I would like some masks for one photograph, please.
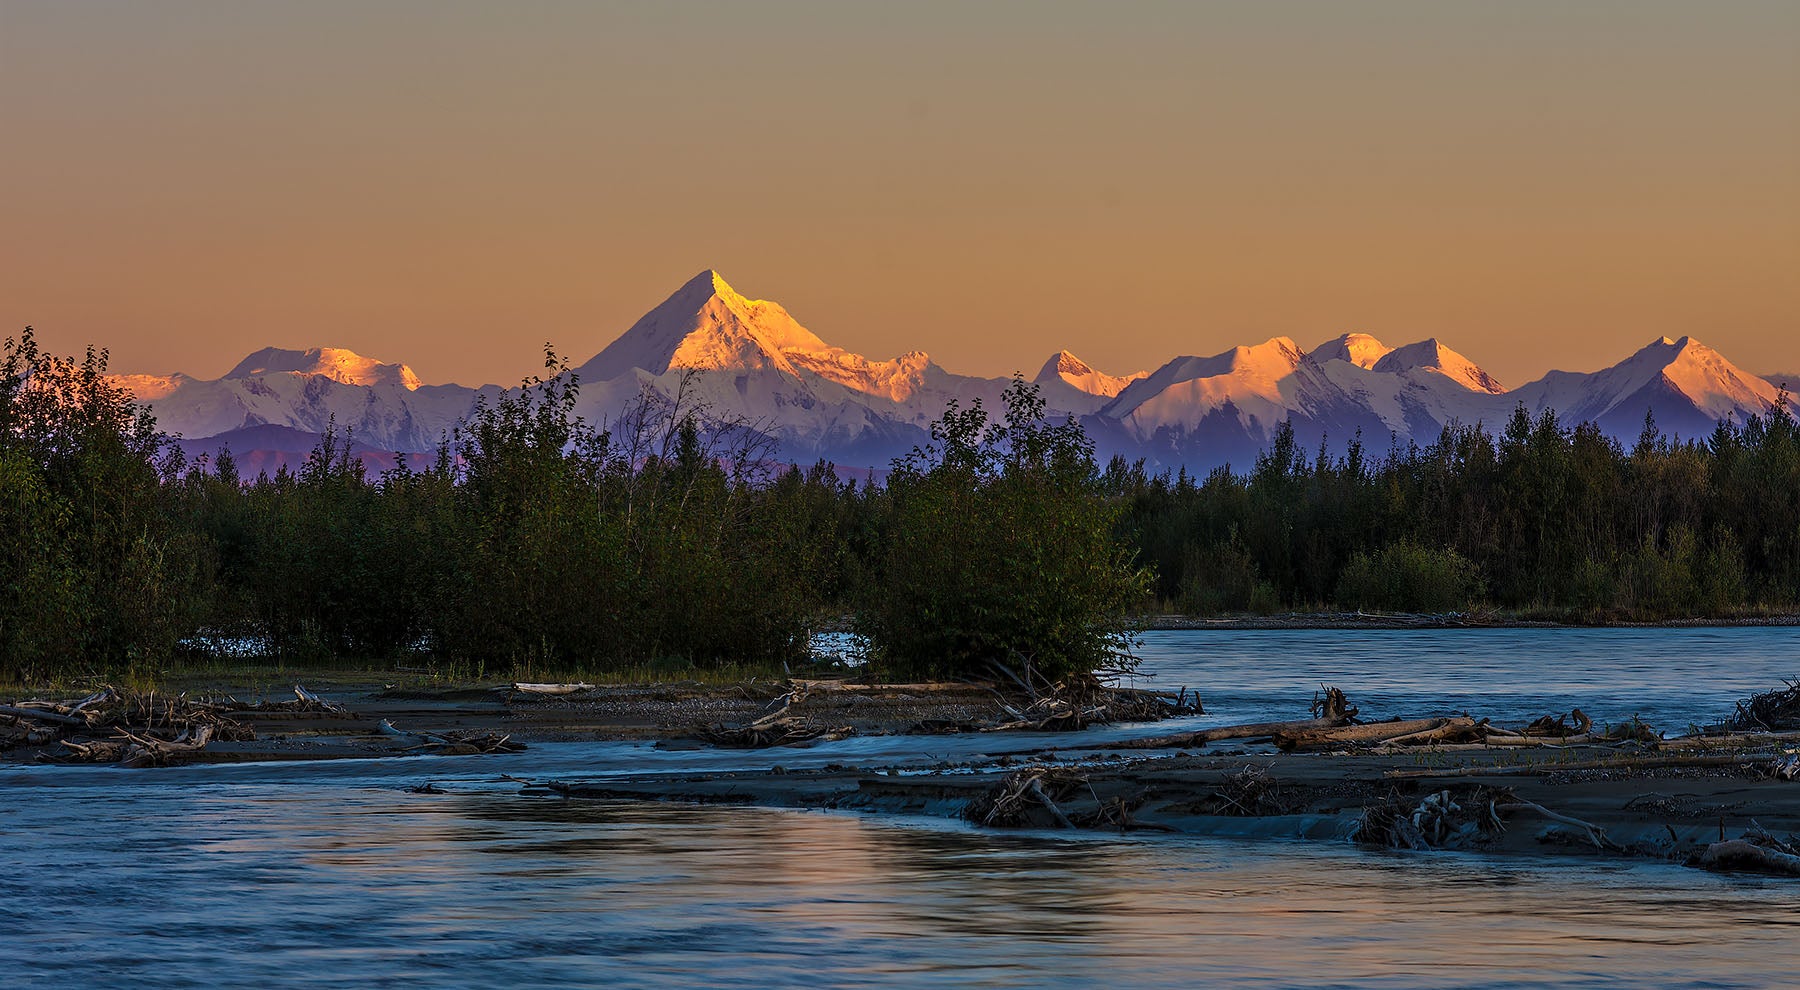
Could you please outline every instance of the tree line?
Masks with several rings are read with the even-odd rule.
[[[1800,604],[1800,434],[1782,395],[1768,411],[1739,423],[1723,420],[1705,440],[1676,441],[1661,433],[1648,413],[1640,438],[1628,449],[1590,423],[1565,424],[1550,410],[1535,417],[1518,408],[1496,437],[1480,424],[1448,426],[1433,444],[1395,449],[1375,460],[1356,437],[1341,455],[1301,450],[1285,425],[1246,474],[1221,469],[1200,480],[1183,473],[1148,476],[1142,466],[1113,461],[1103,475],[1103,490],[1126,505],[1121,532],[1157,574],[1156,591],[1163,609],[1200,614],[1327,608],[1438,612],[1493,608],[1569,621],[1662,620],[1794,611]]]
[[[388,658],[423,652],[478,672],[595,670],[645,665],[778,667],[808,660],[814,630],[850,614],[874,661],[896,676],[955,676],[997,665],[1053,676],[1128,662],[1125,614],[1147,596],[1147,578],[1113,540],[1119,509],[1099,495],[1092,446],[1077,427],[1047,424],[1034,386],[1016,380],[996,416],[979,406],[953,408],[884,486],[854,485],[825,464],[778,467],[765,433],[709,414],[686,379],[672,396],[648,390],[610,423],[587,423],[574,414],[580,382],[548,348],[544,373],[480,406],[422,470],[406,463],[372,476],[333,426],[300,468],[242,477],[230,451],[192,462],[107,375],[104,350],[68,359],[42,353],[29,329],[0,356],[0,680],[36,679],[157,664],[183,652],[260,653],[293,659]]]
[[[1035,386],[1016,378],[997,410],[952,406],[881,484],[846,482],[829,465],[777,466],[763,432],[709,414],[685,382],[672,396],[649,391],[607,424],[574,416],[580,382],[552,352],[543,372],[477,409],[426,465],[370,473],[350,452],[350,438],[331,427],[302,466],[244,478],[228,450],[193,462],[107,374],[104,350],[73,359],[43,353],[28,328],[0,357],[0,680],[39,679],[163,664],[179,653],[253,651],[292,659],[393,658],[421,652],[483,672],[613,669],[651,664],[775,667],[805,661],[814,631],[843,623],[866,638],[871,660],[896,677],[1064,673],[1130,665],[1132,616],[1159,610],[1203,614],[1330,608],[1437,612],[1494,607],[1586,621],[1792,611],[1800,600],[1800,431],[1780,406],[1697,442],[1673,442],[1650,423],[1629,451],[1588,425],[1518,412],[1496,437],[1479,425],[1447,428],[1436,443],[1371,457],[1356,438],[1339,454],[1302,451],[1285,425],[1246,473],[1223,468],[1200,479],[1115,459],[1102,470],[1079,424],[1048,422]]]

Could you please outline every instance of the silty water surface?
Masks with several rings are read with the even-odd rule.
[[[508,757],[220,766],[134,772],[88,767],[0,768],[0,970],[9,986],[47,981],[86,986],[775,986],[802,985],[1509,986],[1774,986],[1792,983],[1800,884],[1719,876],[1662,865],[1381,853],[1326,843],[978,831],[957,822],[760,809],[528,798],[498,775],[575,778],[637,771],[961,759],[995,745],[994,737],[891,737],[778,754],[656,750],[633,744],[553,744]],[[1471,711],[1524,716],[1578,704],[1599,717],[1705,719],[1790,672],[1795,630],[1748,630],[1153,633],[1145,650],[1160,685],[1200,687],[1213,713],[1190,724],[1294,715],[1320,681],[1345,687],[1367,712],[1409,714],[1466,699]],[[429,778],[450,794],[409,794],[403,787]],[[1109,736],[1167,730],[1165,726],[1096,730]]]

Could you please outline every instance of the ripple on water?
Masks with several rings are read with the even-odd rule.
[[[657,751],[635,744],[568,744],[480,760],[223,766],[128,774],[96,768],[9,768],[0,772],[0,967],[9,985],[49,979],[95,986],[657,986],[906,985],[1419,986],[1763,986],[1790,983],[1800,886],[1657,866],[1377,853],[1326,843],[984,832],[949,822],[736,808],[524,798],[496,775],[579,776],[657,769],[719,770],[767,763],[761,754]],[[1164,685],[1200,688],[1215,721],[1293,712],[1320,682],[1339,683],[1372,714],[1461,704],[1505,719],[1580,705],[1602,719],[1638,711],[1665,725],[1721,715],[1733,699],[1788,677],[1799,630],[1718,630],[1166,633],[1149,637],[1146,663]],[[860,739],[781,756],[788,766],[953,759],[990,739]],[[399,788],[426,778],[446,783],[448,796],[408,795]]]

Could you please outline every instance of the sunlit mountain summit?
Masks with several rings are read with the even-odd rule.
[[[1556,371],[1512,390],[1436,337],[1394,347],[1365,332],[1351,332],[1307,349],[1285,336],[1207,356],[1179,355],[1153,370],[1121,375],[1105,372],[1063,349],[1049,356],[1034,376],[1052,416],[1079,418],[1103,456],[1119,454],[1163,467],[1247,466],[1284,422],[1308,445],[1342,443],[1357,435],[1370,448],[1432,442],[1448,424],[1499,426],[1521,406],[1534,415],[1553,408],[1566,423],[1591,421],[1622,441],[1637,437],[1647,412],[1671,434],[1692,438],[1708,433],[1718,421],[1765,413],[1778,398],[1778,388],[1693,338],[1658,339],[1614,366],[1590,373]],[[676,397],[708,416],[745,422],[771,439],[784,459],[878,468],[928,440],[928,427],[952,401],[995,406],[1009,379],[955,375],[918,350],[878,360],[829,343],[776,302],[746,297],[710,268],[693,277],[576,369],[582,385],[577,411],[597,423],[609,422],[648,391]],[[230,446],[241,455],[261,450],[257,464],[299,460],[333,421],[367,450],[407,455],[432,451],[497,387],[423,384],[408,366],[333,347],[260,348],[219,379],[203,380],[182,374],[118,376],[118,381],[153,408],[162,429],[181,435],[190,453]]]

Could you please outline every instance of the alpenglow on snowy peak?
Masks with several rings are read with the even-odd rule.
[[[1147,370],[1123,376],[1112,375],[1098,370],[1066,350],[1061,350],[1050,357],[1033,380],[1042,386],[1059,382],[1089,395],[1110,399],[1133,382],[1147,376]]]
[[[772,371],[797,378],[809,373],[856,391],[903,402],[921,387],[930,362],[926,354],[916,350],[891,361],[874,360],[831,346],[800,324],[777,302],[749,299],[732,288],[718,272],[709,269],[694,277],[578,370],[584,380],[608,381],[638,369],[656,377],[674,370],[757,372]]]
[[[248,378],[260,375],[289,373],[305,375],[319,375],[347,385],[398,385],[409,390],[419,389],[422,383],[410,367],[404,364],[381,362],[346,349],[327,347],[294,350],[269,347],[251,354],[223,377],[235,379]]]
[[[1648,412],[1665,431],[1687,438],[1703,437],[1721,420],[1767,414],[1777,399],[1777,386],[1738,368],[1716,351],[1689,338],[1656,340],[1615,366],[1589,373],[1555,372],[1512,390],[1435,338],[1393,347],[1366,333],[1346,333],[1306,351],[1286,336],[1205,356],[1178,356],[1147,374],[1111,375],[1062,350],[1041,365],[1035,377],[1052,418],[1077,417],[1095,440],[1100,456],[1144,457],[1154,467],[1248,467],[1281,423],[1291,422],[1303,443],[1337,447],[1359,433],[1367,447],[1433,442],[1446,425],[1481,423],[1496,430],[1521,406],[1534,415],[1553,408],[1565,423],[1592,421],[1623,442],[1635,439]],[[781,458],[806,464],[822,458],[847,468],[880,468],[929,439],[928,428],[952,401],[995,409],[1009,378],[953,375],[918,350],[880,361],[828,344],[775,302],[747,298],[710,269],[686,282],[582,366],[579,415],[606,424],[649,391],[671,396],[681,390],[709,416],[746,422],[772,440]],[[222,378],[207,381],[180,374],[117,376],[115,380],[153,408],[161,428],[182,435],[190,455],[229,445],[241,459],[275,443],[256,464],[298,463],[332,422],[366,450],[412,454],[432,451],[496,386],[423,385],[406,365],[380,362],[340,348],[258,350]]]
[[[657,376],[674,369],[716,370],[721,369],[755,370],[770,369],[793,374],[798,373],[785,356],[789,350],[814,351],[827,349],[825,343],[795,321],[778,303],[749,299],[736,292],[716,271],[706,270],[690,280],[579,369],[584,380],[606,381],[638,368]]]

